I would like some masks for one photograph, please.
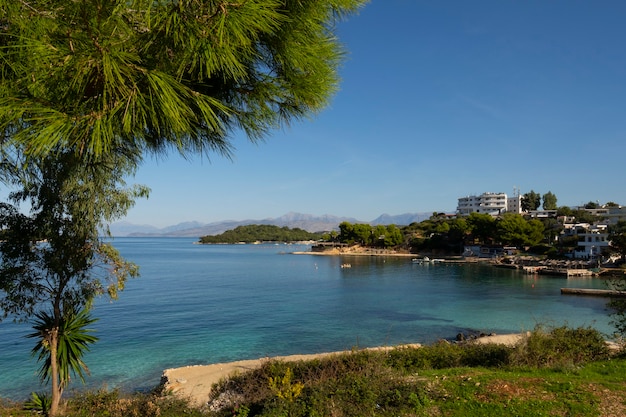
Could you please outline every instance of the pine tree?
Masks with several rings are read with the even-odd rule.
[[[56,0],[0,0],[0,130],[4,137],[3,145],[17,143],[24,145],[30,154],[47,153],[54,149],[70,149],[84,156],[98,156],[120,148],[143,152],[164,152],[173,148],[183,153],[213,152],[230,155],[232,149],[229,137],[235,130],[243,130],[252,141],[263,138],[269,130],[316,112],[325,106],[338,84],[337,70],[344,53],[333,32],[335,25],[344,15],[356,11],[366,0],[175,0],[96,0],[78,1]]]

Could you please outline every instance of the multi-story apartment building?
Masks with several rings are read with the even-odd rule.
[[[506,193],[496,193],[486,192],[477,196],[469,196],[458,198],[457,213],[462,216],[467,216],[472,213],[490,214],[491,215],[496,216],[505,212],[521,213],[521,195],[516,195],[508,198]]]
[[[515,195],[507,198],[507,212],[517,213],[518,214],[522,213],[522,196],[518,194]]]
[[[608,229],[606,224],[593,225],[585,223],[579,223],[575,224],[565,224],[564,236],[577,236],[578,240],[578,245],[573,254],[574,258],[595,259],[601,255],[604,251],[608,249],[610,242],[608,238]]]

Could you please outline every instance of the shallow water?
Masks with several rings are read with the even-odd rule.
[[[130,281],[118,301],[97,300],[94,315],[100,319],[94,326],[100,339],[84,359],[91,370],[88,387],[118,387],[124,390],[145,390],[157,385],[165,368],[289,354],[334,351],[353,348],[416,342],[427,343],[468,331],[507,333],[530,330],[538,324],[580,326],[592,326],[608,334],[612,332],[605,307],[606,299],[600,298],[560,295],[560,287],[604,288],[604,280],[526,275],[516,271],[478,265],[414,264],[407,258],[355,257],[333,257],[289,254],[309,248],[301,245],[194,245],[194,238],[116,238],[114,244],[124,256],[141,267],[141,277]],[[22,337],[30,331],[28,326],[3,321],[0,325],[0,398],[23,399],[39,387],[36,376],[37,364],[29,353],[34,341]],[[341,263],[350,263],[352,268],[341,268]]]

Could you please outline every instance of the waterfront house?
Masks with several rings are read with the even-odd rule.
[[[610,243],[608,237],[608,226],[605,224],[592,225],[587,223],[578,223],[574,224],[564,224],[563,236],[577,236],[578,240],[578,244],[571,256],[578,259],[596,259],[608,250]]]
[[[509,198],[506,193],[498,193],[486,192],[479,195],[472,195],[459,198],[456,213],[462,216],[468,216],[473,213],[489,214],[493,216],[497,216],[505,212],[522,213],[521,202],[523,197],[517,194]]]

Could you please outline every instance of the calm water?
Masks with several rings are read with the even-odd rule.
[[[163,369],[194,364],[204,364],[288,354],[334,351],[353,348],[416,342],[429,343],[442,338],[454,338],[458,332],[471,330],[506,333],[530,330],[537,324],[593,326],[608,334],[612,331],[602,298],[560,296],[560,287],[605,288],[600,279],[571,279],[525,275],[514,271],[476,265],[417,265],[406,259],[363,257],[330,257],[289,254],[309,247],[297,245],[194,245],[190,238],[118,238],[113,242],[126,258],[140,264],[142,277],[129,282],[119,300],[111,303],[101,298],[96,304],[94,315],[100,318],[95,326],[99,340],[85,358],[92,373],[87,382],[90,387],[119,387],[125,390],[148,389],[158,385]],[[29,332],[28,326],[3,321],[0,325],[0,397],[22,399],[39,387],[36,376],[37,363],[29,355],[34,341],[22,337]],[[351,263],[352,268],[339,268],[345,262]]]

